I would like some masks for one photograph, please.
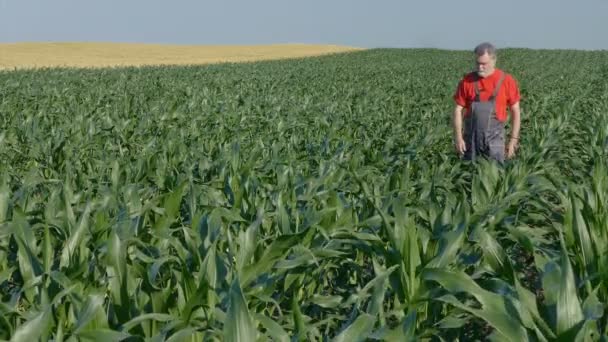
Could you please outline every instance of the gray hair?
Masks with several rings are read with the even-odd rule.
[[[496,47],[492,44],[488,42],[483,42],[475,47],[473,51],[477,56],[481,56],[485,54],[486,53],[491,56],[494,57],[496,56]]]

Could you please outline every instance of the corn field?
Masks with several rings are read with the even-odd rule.
[[[460,78],[474,66],[470,52],[426,49],[376,49],[307,59],[222,65],[96,69],[47,69],[0,71],[0,339],[14,341],[439,341],[607,341],[608,331],[608,52],[593,51],[505,49],[499,53],[498,66],[515,76],[522,94],[522,135],[517,157],[501,167],[483,160],[473,164],[460,161],[453,150],[451,132],[452,95]]]

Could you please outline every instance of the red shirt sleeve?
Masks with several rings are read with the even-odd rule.
[[[453,98],[456,103],[457,104],[463,107],[467,106],[466,105],[466,99],[464,85],[464,80],[461,80],[459,83]]]
[[[521,97],[518,86],[516,80],[512,77],[508,78],[510,79],[507,95],[507,105],[510,106],[520,101]]]

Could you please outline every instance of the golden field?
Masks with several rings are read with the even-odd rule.
[[[171,45],[133,43],[0,43],[0,69],[13,69],[51,67],[103,67],[126,66],[203,64],[226,62],[246,62],[275,59],[304,57],[358,50],[361,48],[332,45],[287,44],[265,45]]]

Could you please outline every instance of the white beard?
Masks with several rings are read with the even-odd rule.
[[[478,75],[481,77],[486,77],[491,74],[492,71],[477,71]]]

